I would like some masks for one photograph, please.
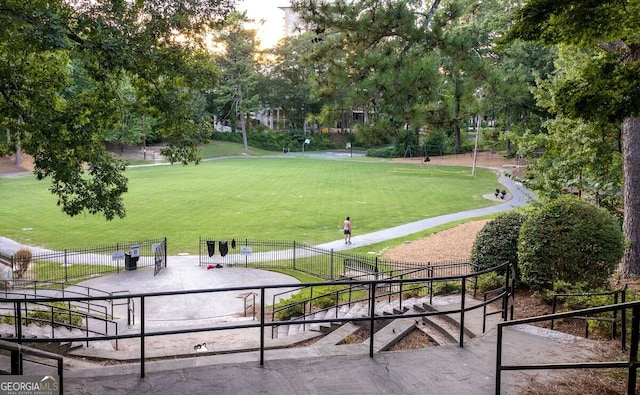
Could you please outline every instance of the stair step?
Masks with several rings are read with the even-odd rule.
[[[399,318],[393,320],[387,325],[375,333],[374,340],[374,351],[378,352],[387,350],[390,348],[415,328],[418,320],[414,318]],[[362,343],[369,344],[370,339],[367,339]]]
[[[287,336],[288,336],[289,329],[289,325],[288,325],[284,324],[286,325],[281,325],[277,326],[277,338],[283,338]]]
[[[432,341],[438,345],[456,344],[458,341],[454,336],[441,328],[434,326],[434,322],[426,322],[424,318],[416,327],[428,336]]]
[[[360,329],[360,327],[351,323],[346,323],[320,339],[314,343],[314,347],[328,346],[332,346],[340,344],[346,338],[356,332]]]

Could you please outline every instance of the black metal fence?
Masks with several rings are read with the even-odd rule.
[[[371,275],[370,280],[377,280],[382,279],[382,272],[386,276],[392,276],[411,271],[411,278],[427,278],[466,275],[470,270],[470,264],[465,261],[453,261],[433,263],[426,262],[393,261],[374,256],[367,256],[341,251],[329,250],[293,241],[285,241],[213,238],[199,237],[199,265],[204,266],[235,266],[271,269],[289,269],[304,272],[326,280],[363,279],[362,275]]]
[[[12,287],[16,283],[33,281],[46,282],[67,282],[71,280],[88,278],[128,270],[135,270],[139,267],[154,267],[157,271],[166,264],[167,238],[157,239],[119,243],[82,249],[70,249],[32,254],[30,263],[26,270],[19,270],[17,259],[13,256],[3,255],[0,259],[1,263],[7,265],[9,270],[4,270],[4,277],[0,279],[5,282],[5,286]],[[18,278],[14,273],[22,273]]]

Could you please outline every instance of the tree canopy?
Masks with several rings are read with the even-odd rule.
[[[159,122],[159,131],[169,144],[165,154],[173,162],[197,161],[196,143],[204,140],[207,123],[193,115],[194,89],[214,85],[218,75],[201,45],[206,32],[217,25],[233,7],[233,0],[195,0],[183,1],[157,0],[130,2],[111,0],[46,1],[42,0],[5,0],[0,5],[0,125],[7,131],[8,139],[0,144],[1,151],[5,154],[19,147],[34,157],[36,174],[39,179],[50,177],[52,182],[51,191],[58,196],[58,203],[64,212],[73,216],[82,212],[101,213],[108,219],[125,216],[122,195],[128,190],[122,163],[113,160],[104,148],[103,137],[105,130],[117,128],[130,104],[121,89],[123,81],[127,80],[134,92],[132,97]]]
[[[410,0],[394,1],[367,0],[358,2],[338,1],[294,0],[292,5],[300,14],[307,28],[314,32],[313,45],[307,57],[307,64],[315,70],[315,93],[331,100],[331,109],[325,106],[324,114],[357,107],[370,117],[365,124],[357,126],[360,140],[373,144],[386,143],[388,139],[405,140],[404,130],[415,131],[414,144],[420,140],[419,136],[444,132],[454,143],[456,151],[470,148],[464,133],[470,119],[484,116],[499,119],[503,131],[539,129],[545,112],[536,107],[530,88],[534,83],[533,70],[546,74],[552,64],[553,52],[532,44],[512,44],[496,46],[495,40],[505,34],[511,22],[512,7],[499,0],[473,1],[467,0],[419,2]]]
[[[549,45],[563,45],[573,52],[574,57],[582,52],[581,60],[568,63],[561,77],[546,86],[548,103],[555,113],[557,130],[572,133],[574,148],[587,139],[592,139],[589,143],[592,160],[597,161],[604,157],[598,152],[621,150],[623,183],[624,215],[623,229],[628,245],[620,271],[623,278],[640,275],[640,175],[640,82],[637,77],[640,73],[640,2],[636,0],[573,0],[529,0],[520,8],[507,38],[511,40],[520,39],[540,42]],[[618,130],[621,144],[610,144],[617,134]],[[597,144],[593,140],[594,136],[603,142]],[[576,175],[582,169],[575,167]]]

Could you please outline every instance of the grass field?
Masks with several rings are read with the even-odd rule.
[[[351,216],[355,235],[362,234],[434,216],[497,204],[481,197],[501,186],[492,172],[481,168],[473,178],[468,168],[394,164],[384,160],[359,159],[327,160],[287,157],[273,158],[252,157],[206,161],[196,166],[157,166],[130,168],[126,173],[129,179],[129,191],[125,197],[127,218],[107,221],[102,216],[82,215],[71,218],[64,215],[56,205],[56,198],[48,192],[48,182],[38,182],[31,176],[16,178],[0,178],[0,235],[28,244],[55,249],[74,248],[163,237],[168,237],[169,255],[182,252],[197,253],[199,237],[283,240],[318,243],[342,238],[341,228],[344,217]]]

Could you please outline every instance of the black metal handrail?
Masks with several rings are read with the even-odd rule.
[[[444,277],[433,277],[433,267],[427,266],[404,271],[394,270],[377,273],[376,280],[379,285],[386,285],[388,290],[382,293],[377,293],[377,298],[388,297],[389,303],[394,296],[399,298],[399,309],[402,309],[403,300],[402,295],[409,290],[419,292],[424,288],[429,298],[429,304],[432,304],[434,295],[433,288],[434,282],[453,280],[462,281],[463,277],[454,276]],[[345,288],[314,296],[313,287],[299,287],[292,292],[299,291],[306,288],[310,288],[310,294],[308,298],[301,300],[296,300],[284,305],[276,307],[276,298],[293,291],[291,290],[273,295],[273,307],[270,321],[276,321],[275,317],[281,311],[302,306],[302,319],[297,323],[302,323],[304,331],[308,322],[308,317],[314,315],[312,311],[314,301],[324,298],[332,297],[335,303],[331,306],[323,309],[327,310],[333,308],[337,310],[345,305],[350,307],[354,303],[368,300],[370,296],[357,299],[352,298],[353,293],[361,289],[359,284],[343,287]],[[483,334],[485,331],[487,316],[500,313],[505,320],[507,315],[501,311],[495,313],[487,313],[487,306],[499,299],[506,293],[513,297],[512,283],[508,274],[513,275],[514,270],[509,270],[504,283],[509,285],[492,291],[495,297],[491,298],[484,296],[483,325]],[[410,289],[405,288],[404,283],[399,281],[395,291],[392,285],[395,279],[403,280],[414,273],[429,273],[428,277],[419,279],[418,285],[413,281]],[[478,276],[498,270],[507,272],[505,268],[512,265],[505,263],[494,268],[489,268],[466,276],[474,281],[474,298],[476,293]],[[359,281],[368,280],[370,275],[365,274],[349,279]],[[340,280],[328,283],[323,283],[323,286],[341,284]],[[342,294],[348,294],[347,300],[341,302]],[[274,337],[276,327],[273,327],[271,336]],[[467,263],[470,268],[474,268],[473,264]],[[454,266],[460,266],[457,262]]]
[[[13,375],[24,375],[24,369],[23,365],[24,355],[31,355],[36,357],[55,360],[57,363],[57,374],[59,378],[58,388],[60,394],[64,394],[63,377],[64,370],[63,367],[64,358],[60,355],[41,350],[2,340],[0,340],[0,350],[6,350],[10,352],[11,356],[11,368],[10,373]]]
[[[363,288],[357,284],[356,285],[344,286],[344,288],[314,296],[313,287],[300,287],[294,290],[289,290],[273,295],[273,307],[271,316],[271,320],[274,321],[277,314],[282,311],[298,306],[302,306],[303,330],[306,330],[306,322],[307,314],[311,314],[314,301],[330,297],[334,300],[334,304],[326,309],[335,308],[336,310],[345,305],[350,306],[355,303],[362,301],[368,300],[369,296],[353,300],[352,295]],[[392,270],[376,273],[375,279],[382,285],[388,285],[389,292],[378,294],[378,297],[388,297],[389,301],[395,296],[400,295],[399,309],[402,309],[402,294],[407,290],[403,288],[403,283],[398,283],[398,290],[394,292],[389,280],[402,279],[412,274],[427,271],[428,274],[434,272],[428,268],[421,267],[410,270]],[[293,292],[298,292],[306,288],[310,288],[310,295],[307,299],[294,301],[281,306],[276,307],[276,300],[283,295]],[[428,281],[428,285],[420,285],[416,287],[412,287],[411,290],[419,290],[426,287],[431,303],[433,295],[433,278],[423,279]],[[348,278],[354,281],[370,280],[370,274],[364,274]],[[336,282],[323,283],[323,287],[328,286],[336,285],[337,281]],[[341,303],[341,295],[347,294],[347,300]],[[275,332],[272,329],[272,338]],[[307,306],[309,306],[309,310],[307,313]]]
[[[499,395],[501,390],[502,371],[531,370],[553,370],[576,369],[607,369],[612,368],[627,369],[627,394],[631,395],[636,394],[637,370],[640,366],[638,359],[638,345],[640,329],[640,301],[636,301],[578,310],[535,317],[500,322],[497,326],[497,342],[496,365],[495,393]],[[557,363],[521,365],[514,365],[504,364],[502,360],[503,354],[503,343],[504,329],[511,326],[529,324],[561,319],[578,317],[617,311],[624,311],[632,309],[631,338],[631,344],[629,348],[629,357],[627,361],[601,362]]]
[[[84,339],[87,343],[90,335],[96,335],[103,336],[108,334],[110,324],[117,335],[118,327],[117,322],[110,319],[105,306],[97,305],[105,308],[104,312],[99,315],[94,314],[90,311],[84,311],[75,309],[76,305],[72,305],[71,301],[64,302],[65,308],[50,304],[57,301],[52,298],[42,299],[35,299],[28,302],[28,298],[24,296],[25,303],[20,304],[12,303],[12,308],[4,307],[0,307],[0,311],[10,311],[13,313],[14,327],[14,333],[18,339],[22,338],[22,332],[23,322],[26,327],[31,323],[49,325],[51,332],[49,341],[57,340],[64,341],[60,336],[56,337],[55,328],[59,326],[69,329],[77,329],[85,333],[86,337]],[[50,318],[47,319],[29,316],[29,312],[38,311],[49,311]],[[55,321],[56,313],[68,315],[70,320],[66,322]],[[104,330],[97,330],[90,327],[91,320],[104,324]],[[79,316],[84,323],[84,327],[75,325],[72,320],[72,316]],[[116,349],[118,349],[118,341],[116,338]],[[90,301],[85,303],[91,305]]]
[[[124,339],[140,339],[140,376],[145,377],[145,341],[148,337],[250,328],[259,328],[260,343],[259,352],[260,365],[264,365],[265,337],[265,329],[278,325],[297,323],[293,321],[266,322],[265,317],[265,296],[267,290],[291,288],[300,287],[300,283],[271,285],[231,287],[223,288],[159,292],[124,295],[111,295],[112,300],[139,299],[140,329],[138,333],[131,333],[92,337],[88,339],[84,338],[59,338],[65,341],[98,341]],[[204,327],[154,331],[147,331],[145,327],[146,323],[145,310],[147,300],[159,297],[201,294],[214,294],[220,292],[241,292],[244,291],[257,291],[260,297],[259,322],[246,322],[239,324],[217,326],[209,325]],[[466,284],[468,277],[476,276],[484,272],[461,276],[443,277],[438,279],[444,281],[457,279],[462,282],[462,297],[460,309],[432,312],[419,312],[412,314],[377,316],[373,313],[377,302],[376,289],[381,283],[408,284],[424,282],[424,279],[402,279],[378,281],[346,281],[334,282],[330,284],[357,285],[368,288],[369,303],[372,308],[368,317],[352,318],[336,318],[307,320],[308,324],[315,323],[344,322],[356,321],[369,322],[371,327],[370,348],[370,356],[373,357],[374,331],[374,325],[376,321],[397,318],[417,318],[436,315],[451,314],[460,314],[460,338],[459,345],[463,348],[464,332],[464,318],[465,312],[482,307],[482,304],[467,308],[465,304]],[[56,301],[71,302],[104,300],[104,297],[67,297],[65,298],[52,298],[48,301]],[[34,299],[8,299],[4,302],[17,304],[16,310],[18,314],[17,321],[22,322],[20,315],[22,304],[39,301]],[[27,340],[31,343],[46,342],[51,340],[35,338]],[[307,283],[302,286],[320,286],[328,283]],[[13,341],[21,343],[26,340],[20,336]]]
[[[558,293],[554,294],[552,304],[552,310],[551,314],[556,314],[557,302],[559,298],[570,298],[585,297],[590,298],[598,296],[613,296],[612,304],[618,304],[620,298],[620,303],[626,303],[626,298],[627,284],[625,284],[621,289],[608,291],[587,293]],[[593,320],[611,322],[611,338],[614,339],[617,332],[617,311],[613,311],[613,318],[595,317],[586,316],[582,317],[574,317],[585,321],[585,338],[588,338],[589,334],[589,321]],[[621,313],[621,337],[622,349],[626,349],[626,313],[624,309]],[[551,329],[554,329],[555,320],[551,320]]]

